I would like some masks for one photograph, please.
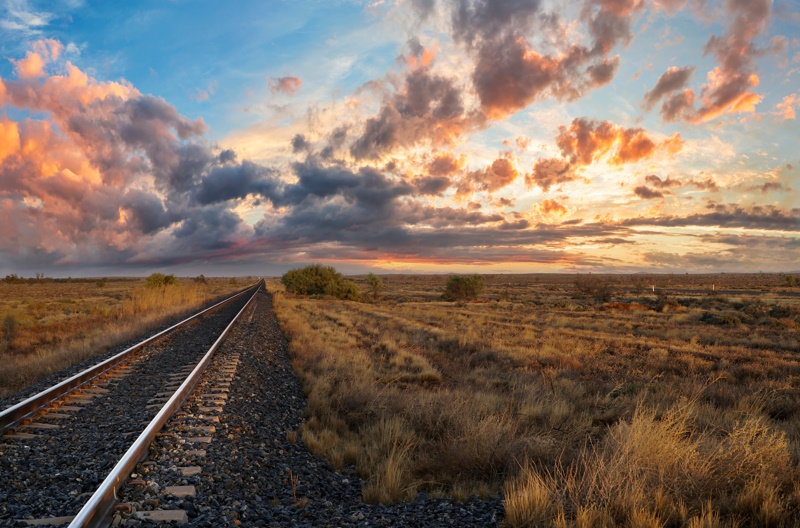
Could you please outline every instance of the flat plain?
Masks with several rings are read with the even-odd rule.
[[[352,464],[367,482],[362,495],[367,502],[412,501],[418,492],[462,498],[503,493],[508,526],[796,526],[800,521],[800,361],[800,297],[782,274],[716,275],[491,275],[477,302],[443,302],[446,276],[386,275],[380,298],[365,303],[282,294],[279,280],[272,281],[276,312],[290,341],[295,367],[302,379],[309,404],[300,436],[307,447],[339,467]],[[367,290],[364,276],[350,278]]]

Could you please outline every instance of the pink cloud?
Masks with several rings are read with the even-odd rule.
[[[268,78],[268,83],[270,90],[273,94],[282,93],[291,95],[297,92],[303,84],[301,79],[299,77],[285,76],[286,77],[274,78]]]

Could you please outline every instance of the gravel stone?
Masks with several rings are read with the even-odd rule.
[[[500,497],[488,500],[475,499],[460,503],[419,493],[414,502],[389,505],[366,504],[361,501],[362,481],[351,466],[339,473],[324,460],[311,454],[303,445],[299,434],[295,445],[288,441],[287,432],[299,429],[305,405],[301,383],[292,367],[286,339],[282,333],[272,307],[272,296],[262,290],[253,305],[246,310],[221,347],[199,386],[199,392],[216,385],[214,379],[225,359],[238,354],[239,364],[210,444],[205,444],[206,456],[201,458],[190,457],[175,436],[163,435],[151,444],[150,457],[159,463],[146,475],[165,487],[187,483],[196,487],[196,496],[183,498],[161,497],[160,509],[185,509],[192,527],[236,526],[369,527],[480,527],[499,526],[504,514]],[[191,398],[185,408],[187,415],[167,423],[166,430],[180,432],[194,425],[205,424]],[[127,486],[120,493],[121,500],[136,501],[147,509],[148,491]],[[191,465],[202,466],[201,474],[183,477],[177,468]],[[294,505],[289,473],[299,476],[296,493],[299,504]],[[139,521],[128,518],[128,524],[145,525]]]
[[[149,458],[135,469],[137,485],[126,485],[119,493],[120,501],[130,503],[130,512],[119,510],[112,519],[112,526],[169,526],[135,517],[135,512],[180,509],[186,511],[190,527],[254,527],[478,527],[499,526],[503,515],[501,497],[487,500],[471,499],[463,504],[418,493],[413,502],[389,505],[361,503],[362,481],[351,466],[340,472],[305,448],[299,435],[294,445],[287,440],[287,432],[298,430],[305,407],[301,383],[292,367],[287,343],[274,314],[271,295],[262,290],[229,333],[191,396],[150,445]],[[44,433],[33,441],[0,442],[0,526],[17,526],[14,520],[76,513],[158,409],[146,409],[147,402],[164,389],[170,374],[197,362],[225,325],[247,299],[238,300],[226,307],[153,346],[136,361],[130,374],[109,386],[110,392],[96,397],[85,409],[57,422],[64,427]],[[227,398],[211,410],[208,395],[224,384],[218,380],[230,376],[232,361],[238,360],[236,371],[227,387]],[[195,495],[177,497],[167,492],[170,486],[195,486]],[[185,476],[179,468],[200,465],[201,473]],[[289,475],[299,475],[295,505]],[[211,436],[211,443],[190,443],[187,438]],[[214,426],[214,431],[193,429]]]
[[[0,526],[15,526],[15,520],[72,515],[76,514],[128,448],[157,413],[159,408],[148,408],[148,403],[158,392],[162,392],[170,374],[188,365],[195,365],[250,296],[244,295],[148,346],[129,364],[130,372],[123,377],[99,381],[109,392],[95,395],[80,411],[72,412],[67,419],[38,418],[37,422],[58,424],[60,429],[36,431],[36,438],[29,440],[0,440]]]

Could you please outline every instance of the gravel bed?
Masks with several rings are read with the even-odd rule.
[[[112,348],[104,353],[93,356],[81,362],[72,365],[37,381],[25,388],[15,393],[4,396],[0,395],[0,410],[5,409],[58,383],[117,354],[130,347],[166,329],[191,315],[199,312],[219,302],[230,295],[225,295],[214,299],[201,308],[181,315],[153,330]]]
[[[504,514],[500,498],[456,503],[449,499],[432,499],[421,493],[415,502],[390,505],[374,505],[361,503],[362,482],[351,466],[340,474],[324,460],[309,453],[298,436],[294,444],[286,436],[300,426],[305,405],[301,384],[291,365],[287,342],[274,315],[271,296],[263,290],[235,326],[222,346],[203,383],[212,388],[215,364],[229,354],[239,354],[240,363],[229,389],[227,402],[222,411],[210,444],[201,446],[207,453],[202,457],[186,453],[198,446],[187,444],[185,428],[196,423],[207,425],[202,415],[191,403],[184,408],[188,414],[172,420],[151,446],[149,463],[140,464],[137,470],[138,485],[125,487],[120,498],[131,503],[133,511],[181,509],[187,511],[190,526],[207,527],[238,526],[316,526],[479,527],[498,526]],[[197,495],[181,498],[166,493],[166,486],[194,485]],[[127,514],[116,516],[118,525],[153,526],[153,521],[141,521]],[[202,466],[202,474],[185,477],[177,469],[182,466]],[[295,496],[306,503],[301,507],[295,506],[290,480],[292,475],[299,475]]]
[[[110,392],[96,395],[80,411],[69,413],[70,417],[61,419],[43,417],[36,422],[60,425],[58,429],[23,431],[37,434],[36,438],[28,440],[0,439],[0,526],[17,526],[16,520],[76,514],[116,463],[158,411],[158,407],[147,408],[158,392],[163,392],[169,376],[184,367],[194,366],[249,297],[245,295],[176,331],[166,338],[146,347],[138,358],[129,364],[132,369],[126,376],[98,384]]]

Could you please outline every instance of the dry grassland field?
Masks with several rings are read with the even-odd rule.
[[[248,281],[240,279],[234,283],[229,279],[205,279],[204,283],[191,279],[179,279],[177,284],[158,287],[147,287],[143,278],[85,279],[66,280],[36,279],[15,280],[0,280],[0,395],[10,394],[52,373],[109,349],[164,324],[170,320],[196,309],[223,295],[242,288]]]
[[[279,279],[271,281],[277,314],[291,343],[294,365],[302,377],[308,400],[306,421],[300,432],[305,446],[340,467],[351,464],[367,482],[362,497],[369,502],[412,501],[418,492],[462,498],[503,494],[507,526],[690,526],[800,526],[800,297],[783,275],[497,275],[485,277],[485,288],[476,302],[442,301],[447,276],[383,276],[385,288],[378,300],[358,302],[296,296],[283,292]],[[366,292],[365,277],[351,277]]]

